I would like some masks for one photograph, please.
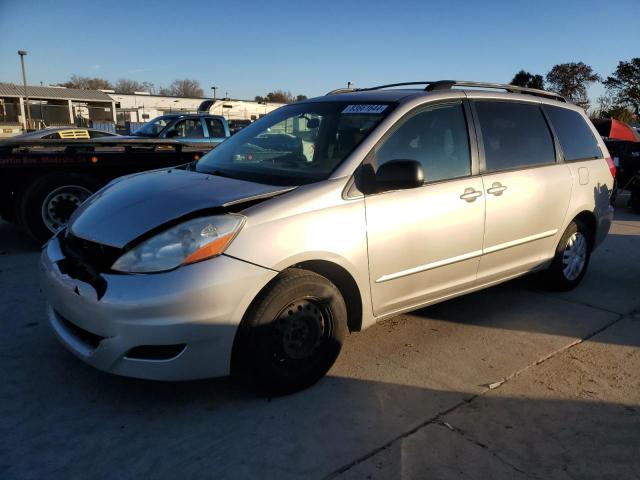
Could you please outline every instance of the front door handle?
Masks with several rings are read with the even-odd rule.
[[[499,182],[494,182],[491,187],[487,190],[487,193],[497,196],[500,196],[507,188],[508,187],[504,186]]]
[[[466,200],[467,202],[471,202],[475,201],[478,197],[482,195],[482,192],[476,190],[472,187],[468,188],[466,188],[464,192],[460,197],[460,199]]]

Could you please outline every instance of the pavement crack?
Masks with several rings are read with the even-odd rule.
[[[442,421],[436,421],[437,424],[446,428],[450,431],[455,433],[462,437],[466,441],[484,450],[506,466],[529,478],[537,479],[538,477],[534,476],[519,468],[504,458],[496,452],[490,449],[488,445],[480,442],[461,429],[453,426],[450,423]]]
[[[476,394],[460,401],[450,408],[436,414],[425,421],[405,432],[398,435],[383,445],[378,447],[323,477],[326,480],[334,479],[335,478],[361,463],[371,458],[377,454],[391,447],[396,442],[404,439],[412,435],[421,429],[436,422],[445,415],[452,412],[458,408],[471,402],[481,394]]]
[[[336,478],[340,475],[389,448],[396,442],[404,439],[412,435],[425,427],[433,424],[437,424],[452,431],[457,430],[448,423],[442,420],[445,416],[463,406],[471,403],[488,392],[499,389],[505,384],[531,368],[535,367],[560,354],[569,350],[601,333],[619,322],[625,318],[631,317],[631,315],[614,312],[608,312],[618,315],[615,319],[601,327],[588,334],[584,337],[580,338],[545,356],[492,384],[478,394],[471,395],[445,410],[438,413],[421,423],[407,431],[398,435],[381,446],[374,449],[330,473],[322,478],[328,480]],[[476,441],[470,437],[466,438],[470,441],[493,454],[498,459],[515,470],[525,475],[529,478],[539,478],[519,469],[490,450],[488,446]]]

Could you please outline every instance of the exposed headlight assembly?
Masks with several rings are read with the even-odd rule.
[[[141,243],[120,257],[112,266],[112,270],[129,273],[150,273],[171,270],[180,266],[196,262],[222,254],[243,226],[245,219],[242,215],[234,214],[225,214],[193,219],[175,226]]]

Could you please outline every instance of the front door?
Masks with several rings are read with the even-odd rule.
[[[479,176],[473,176],[472,159],[465,107],[461,101],[423,107],[405,116],[372,152],[364,165],[374,171],[381,165],[392,160],[416,160],[421,163],[425,174],[425,184],[418,188],[365,195],[370,281],[374,314],[378,316],[388,314],[424,303],[470,287],[474,284],[481,254],[484,228],[485,198],[482,180]]]
[[[548,260],[553,253],[570,200],[572,184],[570,171],[567,165],[556,161],[556,149],[550,129],[539,105],[535,103],[476,100],[474,104],[479,126],[478,131],[481,147],[481,166],[486,198],[486,217],[483,253],[478,274],[478,283],[484,283],[528,271]]]
[[[171,138],[180,142],[187,143],[208,143],[208,139],[205,139],[204,132],[200,118],[189,118],[180,120],[173,125],[170,130],[171,132],[175,132]]]

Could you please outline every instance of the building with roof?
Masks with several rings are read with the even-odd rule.
[[[255,120],[265,115],[271,111],[283,105],[279,103],[263,103],[254,101],[225,98],[215,100],[195,97],[181,97],[154,95],[147,92],[137,92],[133,94],[122,94],[105,91],[116,103],[117,123],[122,125],[127,122],[145,122],[165,113],[182,112],[197,112],[205,100],[209,103],[204,107],[209,113],[222,116],[229,120]]]
[[[26,91],[24,86],[0,83],[0,137],[16,135],[28,129],[37,129],[54,126],[91,126],[112,131],[128,131],[129,127],[146,122],[165,113],[180,112],[196,112],[202,106],[212,114],[220,115],[229,120],[255,120],[283,105],[278,103],[267,103],[226,98],[214,100],[203,98],[194,98],[154,95],[147,92],[137,92],[133,94],[120,94],[110,90],[90,90],[51,86],[27,86]]]
[[[9,84],[0,84],[0,134],[12,134],[11,130],[18,129],[44,128],[48,126],[87,125],[91,122],[116,122],[115,101],[107,94],[101,91],[49,86],[26,86],[26,92],[24,86]]]

